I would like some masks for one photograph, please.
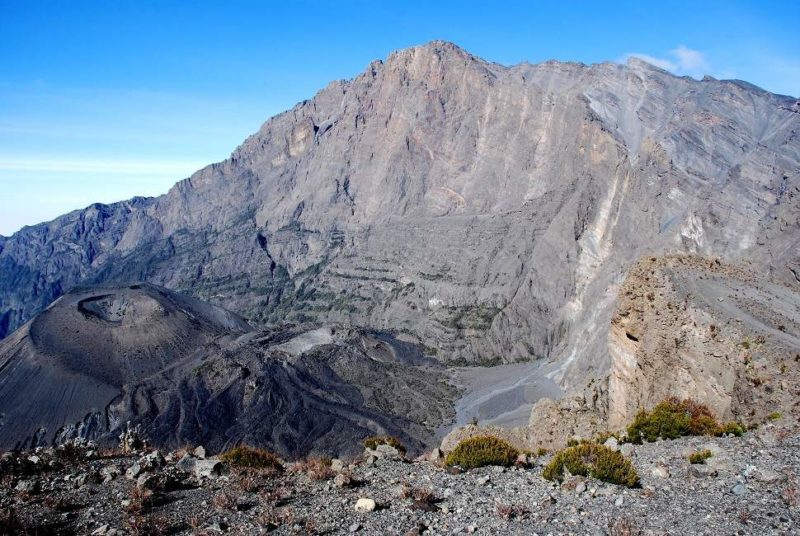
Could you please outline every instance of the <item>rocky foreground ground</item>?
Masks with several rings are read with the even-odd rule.
[[[156,451],[125,455],[118,452],[96,452],[73,449],[63,452],[44,449],[32,453],[3,455],[1,465],[3,483],[0,495],[0,532],[19,534],[263,534],[340,534],[594,534],[797,534],[800,522],[800,429],[773,423],[739,437],[696,437],[638,445],[625,444],[619,447],[630,458],[641,477],[641,487],[631,489],[573,476],[560,485],[543,479],[542,470],[551,455],[530,458],[529,467],[488,467],[462,472],[428,459],[400,460],[390,448],[349,461],[333,460],[330,465],[314,459],[285,464],[282,471],[237,470],[204,453],[202,448],[163,455]],[[714,454],[704,464],[690,465],[687,455],[706,448]]]

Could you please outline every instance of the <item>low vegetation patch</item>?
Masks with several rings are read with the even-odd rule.
[[[620,453],[602,445],[591,443],[585,443],[567,448],[557,453],[544,470],[543,477],[549,480],[562,481],[566,470],[573,475],[588,476],[602,481],[634,488],[639,485],[639,476],[629,460]]]
[[[363,442],[363,445],[370,450],[375,450],[380,445],[387,445],[396,449],[401,453],[405,454],[406,448],[397,437],[384,435],[385,436],[374,436],[366,438]]]
[[[643,441],[653,442],[660,438],[665,439],[675,439],[682,436],[692,436],[732,434],[738,436],[742,435],[745,430],[743,426],[735,422],[720,424],[707,406],[696,402],[690,399],[680,400],[675,397],[671,397],[657,404],[650,412],[641,409],[627,430],[628,441],[639,443]]]
[[[739,437],[743,435],[747,429],[742,424],[735,422],[729,422],[719,426],[714,434],[718,436],[729,434]]]
[[[266,450],[244,446],[239,446],[227,451],[220,456],[222,460],[231,466],[237,468],[268,469],[280,471],[282,466],[277,456]]]
[[[470,469],[485,466],[510,466],[514,464],[519,454],[518,450],[503,440],[493,436],[478,436],[461,441],[446,457],[445,464],[449,466],[458,466],[464,469]]]
[[[328,457],[319,457],[315,458],[307,458],[296,463],[296,470],[306,474],[311,480],[328,480],[333,478],[336,476],[336,472],[332,468],[332,460]]]
[[[689,462],[692,464],[704,464],[706,460],[712,457],[714,455],[710,450],[706,449],[692,453],[689,457]]]

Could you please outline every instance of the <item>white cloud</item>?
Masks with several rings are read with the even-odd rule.
[[[697,73],[701,75],[710,72],[710,67],[703,53],[689,48],[683,45],[679,45],[676,49],[671,50],[670,54],[677,59],[678,70],[691,74]]]
[[[683,45],[682,45],[668,51],[667,57],[657,57],[641,53],[628,53],[623,56],[622,60],[626,62],[628,58],[634,57],[642,60],[655,66],[681,76],[686,75],[699,78],[711,72],[711,67],[705,56],[702,52],[689,48]]]

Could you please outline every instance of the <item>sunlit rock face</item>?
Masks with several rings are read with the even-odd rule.
[[[551,378],[566,390],[583,389],[590,378],[607,376],[624,353],[635,353],[627,339],[609,348],[608,334],[620,287],[630,267],[643,256],[688,253],[734,261],[746,260],[781,284],[798,285],[798,201],[800,194],[800,106],[795,98],[774,95],[742,82],[680,78],[637,60],[592,65],[552,62],[506,66],[486,62],[449,43],[435,42],[397,52],[372,64],[353,80],[333,82],[312,98],[269,120],[224,161],[204,168],[160,197],[93,206],[0,239],[0,336],[7,335],[75,284],[143,280],[187,293],[233,310],[258,326],[293,321],[357,325],[395,330],[425,345],[438,359],[452,363],[494,363],[543,358],[558,362]]]

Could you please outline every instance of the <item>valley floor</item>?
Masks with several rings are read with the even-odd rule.
[[[777,424],[768,424],[739,438],[693,437],[632,447],[631,458],[641,477],[641,488],[629,489],[575,476],[559,486],[542,478],[542,467],[551,456],[540,457],[531,469],[486,467],[457,475],[430,461],[405,462],[387,459],[359,459],[332,469],[307,464],[286,464],[286,470],[278,474],[229,472],[214,461],[187,456],[178,464],[178,455],[140,457],[113,455],[21,475],[14,473],[11,455],[3,456],[4,480],[0,495],[0,511],[5,522],[17,522],[15,531],[42,534],[257,534],[271,532],[278,534],[423,534],[586,534],[632,535],[637,534],[796,534],[800,521],[800,430]],[[707,448],[714,454],[704,465],[689,465],[688,454]],[[354,505],[362,498],[373,500],[376,509],[359,513]],[[37,465],[47,466],[48,452],[38,453]]]

